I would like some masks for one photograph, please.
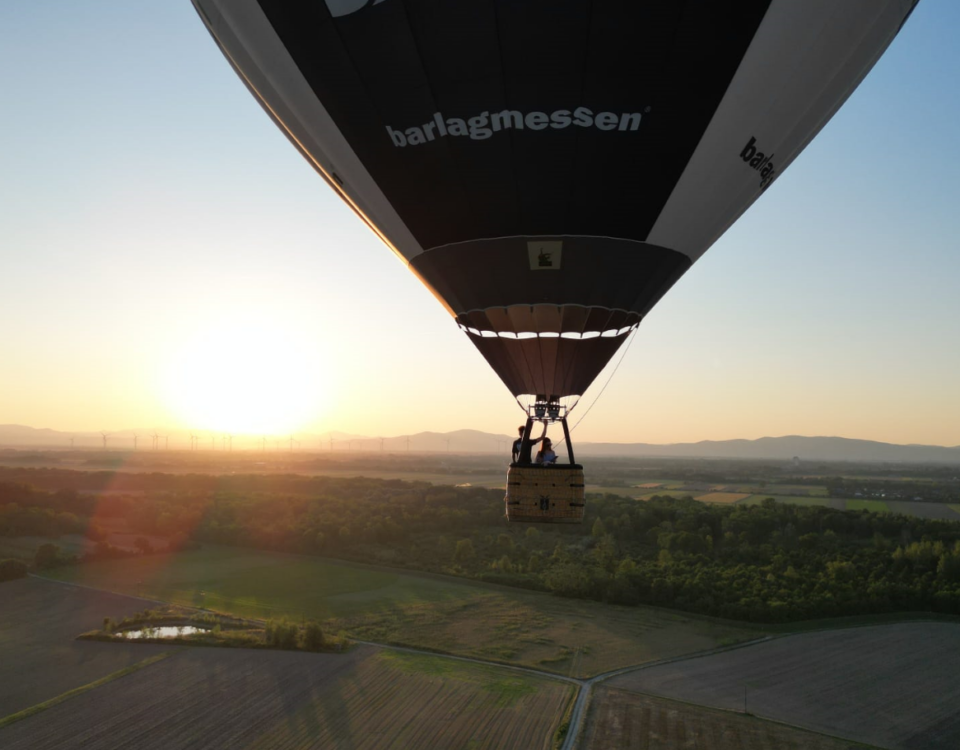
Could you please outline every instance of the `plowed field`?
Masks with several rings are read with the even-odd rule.
[[[748,716],[698,707],[601,686],[593,695],[590,712],[582,746],[583,750],[707,750],[850,750],[850,743]]]
[[[742,710],[746,688],[748,709],[753,714],[884,747],[932,750],[956,750],[960,745],[960,625],[950,623],[916,622],[807,633],[784,637],[730,651],[644,669],[611,680],[609,686],[670,697],[702,705]]]
[[[82,694],[0,730],[0,745],[7,750],[104,750],[127,747],[144,750],[180,748],[215,749],[335,748],[368,749],[518,748],[547,750],[563,713],[573,696],[573,686],[495,668],[452,662],[443,658],[396,655],[367,646],[345,655],[268,652],[234,649],[184,649],[170,658]]]
[[[73,639],[79,633],[99,627],[106,615],[117,619],[143,609],[148,603],[127,597],[80,589],[34,578],[27,578],[0,584],[0,718],[7,716],[99,679],[170,648],[157,646],[78,642]]]

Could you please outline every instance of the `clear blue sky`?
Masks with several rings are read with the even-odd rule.
[[[266,414],[284,392],[301,398],[284,424],[251,420],[221,429],[318,432],[334,429],[371,435],[464,428],[511,432],[520,415],[509,394],[429,293],[351,214],[298,155],[241,85],[187,2],[8,0],[0,5],[0,76],[4,112],[0,129],[0,421],[72,430],[214,426],[217,414],[198,414],[196,401],[213,391]],[[960,43],[960,2],[922,0],[896,41],[844,108],[765,196],[705,255],[646,319],[614,379],[575,435],[580,439],[667,442],[790,434],[835,435],[899,442],[960,444],[960,251]],[[298,351],[264,353],[264,342],[274,334]],[[604,373],[581,403],[582,414],[608,378]],[[260,321],[260,336],[236,337]],[[239,372],[256,372],[253,385]]]

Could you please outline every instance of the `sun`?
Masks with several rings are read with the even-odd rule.
[[[276,321],[270,322],[248,318],[238,318],[218,322],[199,331],[172,360],[167,370],[164,386],[169,406],[184,424],[192,428],[235,434],[287,434],[315,421],[328,394],[324,373],[320,365],[317,342],[306,338]]]

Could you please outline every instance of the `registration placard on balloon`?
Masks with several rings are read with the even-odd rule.
[[[561,258],[563,241],[533,241],[527,243],[530,266],[530,269],[535,271],[542,270],[560,270],[561,266]]]

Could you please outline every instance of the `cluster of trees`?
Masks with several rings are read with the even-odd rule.
[[[43,543],[39,545],[35,553],[33,563],[36,570],[44,570],[64,565],[129,558],[159,552],[171,551],[170,547],[166,546],[162,549],[156,549],[145,539],[139,538],[134,541],[135,549],[114,546],[103,540],[98,541],[95,545],[78,555],[72,555],[61,550],[59,546],[53,543]],[[199,545],[187,543],[186,547],[198,547]]]
[[[380,479],[283,476],[204,477],[199,485],[177,476],[151,475],[144,480],[160,488],[141,495],[99,495],[95,517],[117,516],[135,533],[163,536],[187,543],[219,543],[326,556],[472,577],[494,582],[628,605],[650,603],[722,617],[767,622],[856,614],[918,610],[960,614],[960,523],[885,514],[777,504],[771,499],[758,506],[717,505],[660,497],[643,502],[609,494],[589,496],[584,526],[527,526],[504,523],[502,491]],[[0,508],[0,515],[13,517],[23,510],[40,511],[55,526],[61,514],[72,514],[83,523],[90,498],[79,494],[71,505],[68,488],[53,490],[6,490],[19,499]]]
[[[270,620],[267,624],[265,630],[265,641],[267,645],[277,648],[291,650],[322,651],[325,644],[324,634],[319,623],[312,620],[301,625],[285,620],[280,621]]]
[[[66,534],[84,534],[89,524],[74,513],[39,507],[22,507],[13,501],[4,505],[0,505],[0,536],[49,536],[56,537]]]

